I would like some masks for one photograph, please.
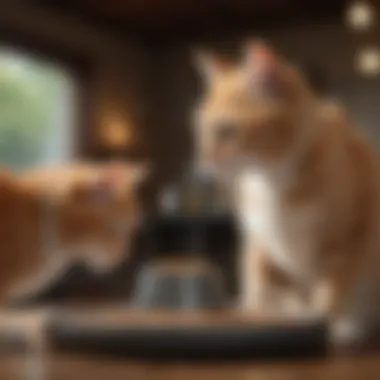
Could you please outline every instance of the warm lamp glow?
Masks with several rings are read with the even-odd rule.
[[[120,117],[113,115],[113,116],[106,118],[104,125],[102,126],[101,137],[101,144],[106,147],[110,149],[124,149],[128,147],[132,144],[133,140],[131,129],[128,123]]]
[[[346,16],[347,22],[349,27],[355,30],[360,31],[368,30],[374,25],[375,21],[375,12],[373,8],[369,2],[364,0],[360,0],[362,1],[357,1],[351,4],[348,8]]]
[[[380,74],[380,50],[376,48],[367,48],[360,51],[359,52],[356,57],[356,67],[360,74],[367,77],[372,77],[376,76]]]

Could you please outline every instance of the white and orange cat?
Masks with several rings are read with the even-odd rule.
[[[353,343],[364,337],[372,323],[379,316],[380,244],[380,191],[379,160],[370,143],[351,126],[343,109],[316,96],[300,71],[262,42],[251,42],[245,50],[241,64],[234,64],[210,55],[202,55],[198,62],[205,78],[206,88],[196,113],[197,160],[200,167],[232,185],[237,195],[234,204],[242,232],[244,250],[241,254],[242,306],[244,310],[260,313],[278,313],[277,306],[290,308],[291,312],[327,317],[331,320],[332,334],[335,343]]]
[[[0,176],[0,213],[2,220],[0,224],[0,294],[1,300],[34,293],[54,279],[75,260],[83,260],[97,270],[106,270],[115,266],[128,254],[129,243],[139,224],[140,216],[137,187],[147,174],[147,169],[144,165],[111,163],[102,165],[81,163],[66,166],[41,169],[18,176],[3,172]]]

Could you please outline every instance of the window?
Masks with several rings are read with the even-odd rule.
[[[29,169],[37,166],[54,164],[66,162],[72,158],[74,151],[76,110],[75,110],[77,90],[75,81],[67,70],[51,62],[42,60],[5,46],[0,46],[0,165],[18,171]]]

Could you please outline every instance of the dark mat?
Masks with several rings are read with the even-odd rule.
[[[326,334],[325,324],[318,322],[288,326],[245,326],[241,324],[227,324],[214,326],[171,327],[166,324],[161,326],[127,326],[123,327],[111,325],[97,326],[87,326],[64,318],[54,321],[50,327],[50,335],[53,346],[60,351],[77,352],[92,354],[110,355],[114,357],[147,359],[152,360],[209,361],[244,360],[269,360],[302,359],[320,357],[327,353]]]

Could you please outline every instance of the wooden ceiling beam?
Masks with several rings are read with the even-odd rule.
[[[104,2],[89,0],[33,0],[38,4],[53,7],[60,12],[66,12],[98,27],[130,35],[133,34],[139,37],[153,40],[162,39],[177,40],[195,38],[209,34],[240,32],[244,30],[261,30],[261,29],[302,25],[340,17],[345,0],[218,0],[130,0],[126,1],[114,0],[108,0]]]

